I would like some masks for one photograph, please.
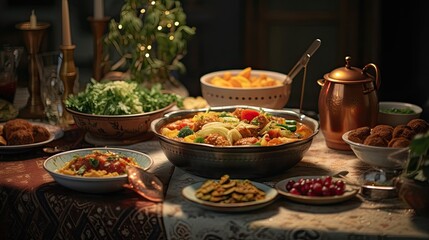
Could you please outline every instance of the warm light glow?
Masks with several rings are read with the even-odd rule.
[[[144,45],[142,45],[139,47],[140,51],[144,51],[146,49]]]
[[[157,28],[158,30],[162,30],[162,26],[158,26]]]
[[[123,27],[120,23],[118,26],[118,29],[122,29]]]
[[[149,58],[150,54],[148,53],[146,53],[145,56],[147,58]]]
[[[140,11],[141,14],[144,14],[146,11],[143,7]]]
[[[175,26],[179,26],[179,22],[177,21],[175,21],[174,24]]]
[[[169,40],[174,40],[174,36],[172,35],[170,35],[169,38]]]
[[[152,0],[151,5],[155,5],[155,1],[153,1]]]
[[[150,45],[148,45],[147,48],[149,50],[151,50],[152,46]]]
[[[170,24],[169,22],[167,25],[168,28],[171,28],[172,26],[171,22]]]
[[[167,10],[163,13],[166,15],[169,15],[170,13],[171,12]]]

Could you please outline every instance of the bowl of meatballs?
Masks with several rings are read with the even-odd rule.
[[[429,130],[429,123],[423,119],[414,119],[405,124],[394,126],[383,124],[379,124],[372,128],[368,127],[362,127],[345,132],[342,136],[343,140],[350,145],[351,149],[360,160],[374,167],[386,169],[403,169],[406,158],[400,158],[396,157],[401,152],[407,151],[411,142],[415,135],[425,133]]]

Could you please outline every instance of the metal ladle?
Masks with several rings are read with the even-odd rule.
[[[295,65],[289,72],[285,80],[284,81],[285,84],[291,84],[294,77],[300,72],[303,67],[304,69],[304,73],[302,86],[301,91],[300,105],[299,112],[302,113],[302,109],[304,93],[306,76],[306,68],[309,61],[311,57],[321,45],[321,39],[317,39],[313,41],[313,42],[309,47],[304,53],[297,63]]]
[[[289,72],[287,76],[292,80],[301,70],[302,68],[306,67],[310,59],[320,46],[321,44],[321,40],[319,39],[315,39],[311,45],[309,47],[304,53],[297,63],[295,65]]]
[[[147,171],[139,167],[134,166],[130,165],[127,165],[126,169],[128,176],[128,184],[125,184],[124,187],[134,191],[143,197],[151,201],[156,202],[162,202],[164,199],[164,187],[162,182],[155,174],[147,172]]]

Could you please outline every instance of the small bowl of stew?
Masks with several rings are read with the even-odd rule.
[[[43,167],[51,176],[56,182],[65,187],[80,192],[97,194],[102,193],[106,193],[118,191],[124,189],[123,185],[128,183],[128,176],[125,169],[127,164],[139,167],[145,170],[149,169],[153,163],[153,159],[148,155],[141,152],[128,149],[118,148],[100,147],[98,148],[87,148],[68,151],[51,156],[44,161]]]
[[[414,104],[401,102],[380,102],[379,105],[378,124],[384,124],[392,126],[402,125],[406,125],[410,121],[414,119],[419,118],[422,112],[422,108],[419,106]]]

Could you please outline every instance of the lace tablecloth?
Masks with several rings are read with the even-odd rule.
[[[181,194],[183,187],[206,179],[189,174],[175,167],[167,193],[167,198],[163,205],[163,220],[166,233],[168,239],[385,239],[389,238],[402,239],[429,239],[429,219],[418,216],[397,198],[378,201],[368,201],[359,195],[352,199],[342,203],[320,206],[294,203],[281,196],[272,204],[263,208],[247,212],[237,213],[223,213],[204,209],[184,199]],[[283,175],[265,179],[257,180],[271,186],[285,178],[306,175],[331,175],[342,170],[346,170],[350,172],[348,176],[353,180],[357,180],[363,171],[368,170],[368,166],[360,162],[351,151],[338,151],[327,148],[323,136],[320,132],[315,138],[310,148],[300,163],[287,171]]]

